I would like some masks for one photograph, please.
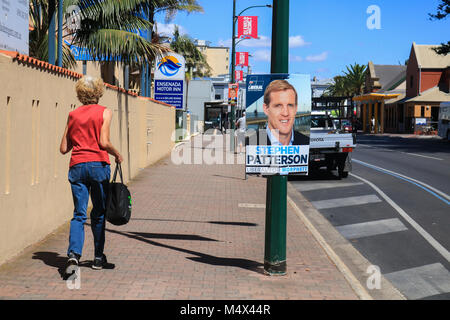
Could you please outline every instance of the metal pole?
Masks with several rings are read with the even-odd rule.
[[[58,56],[57,63],[58,67],[62,67],[63,65],[62,56],[63,58],[62,49],[62,35],[63,15],[63,0],[59,0],[58,3],[58,39],[57,56]]]
[[[141,68],[141,89],[140,87],[141,91],[141,95],[142,97],[146,97],[146,86],[147,88],[146,81],[146,66],[144,62]]]
[[[266,218],[265,241],[265,247],[264,268],[265,272],[271,275],[285,275],[287,270],[286,255],[286,222],[287,200],[287,175],[276,175],[267,177],[266,200]],[[271,73],[288,73],[289,41],[289,0],[273,0],[272,40]]]
[[[56,5],[55,0],[49,0],[49,8],[48,6],[49,14],[49,19],[48,40],[48,62],[51,64],[55,65],[55,30],[56,28],[55,23]]]
[[[230,82],[231,84],[235,83],[235,49],[236,45],[235,41],[236,27],[236,0],[233,0],[233,8],[232,31],[232,44],[231,63],[231,67]],[[231,132],[229,133],[231,134],[230,141],[230,151],[234,153],[235,147],[235,138],[234,140],[235,134],[235,106],[232,102],[231,104],[230,125]]]

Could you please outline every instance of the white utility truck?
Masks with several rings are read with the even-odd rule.
[[[441,137],[450,141],[450,102],[442,102],[440,106],[440,109],[438,123],[438,135]]]
[[[354,133],[347,132],[344,128],[343,119],[338,118],[331,116],[331,110],[311,111],[311,113],[310,147],[309,160],[309,166],[312,171],[316,170],[322,167],[326,167],[328,171],[338,170],[339,178],[346,178],[351,170],[351,154],[356,146],[356,137]]]

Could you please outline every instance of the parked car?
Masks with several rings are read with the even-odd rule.
[[[353,132],[353,127],[350,121],[351,120],[342,120],[342,128],[344,131],[345,132]]]

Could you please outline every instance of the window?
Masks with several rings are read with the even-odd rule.
[[[221,95],[220,94],[216,94],[215,96],[215,100],[221,100]]]
[[[425,106],[421,106],[421,116],[422,118],[425,117]]]

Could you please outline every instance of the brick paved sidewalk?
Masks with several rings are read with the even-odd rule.
[[[190,299],[246,299],[359,299],[348,283],[292,209],[288,205],[287,220],[287,257],[288,275],[280,277],[271,277],[263,274],[265,208],[265,179],[256,177],[244,178],[244,165],[174,165],[170,157],[144,170],[129,185],[133,198],[132,220],[126,225],[120,227],[107,224],[105,253],[115,268],[97,271],[90,268],[93,257],[93,243],[90,227],[86,225],[86,238],[81,265],[81,288],[70,290],[60,274],[65,265],[68,236],[68,224],[49,236],[43,241],[28,248],[19,256],[0,267],[0,299]]]

